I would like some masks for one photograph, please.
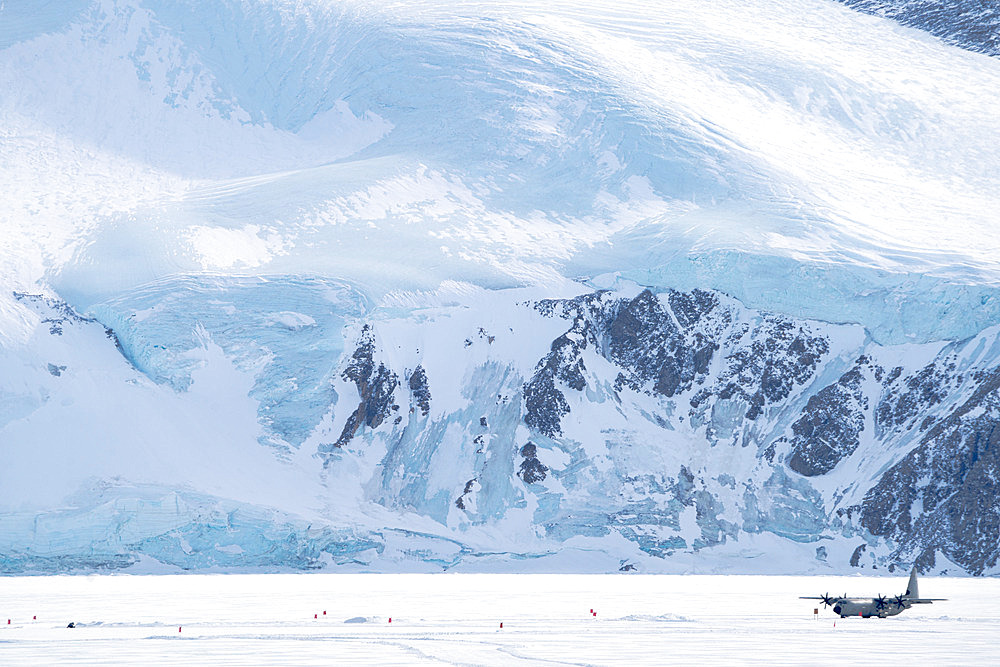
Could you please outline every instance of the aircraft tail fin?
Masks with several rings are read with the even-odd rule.
[[[906,591],[903,597],[910,598],[919,598],[916,566],[914,566],[911,571]]]

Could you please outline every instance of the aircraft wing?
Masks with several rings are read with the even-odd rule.
[[[937,599],[925,598],[907,599],[903,598],[908,602],[912,604],[930,604],[936,601],[947,601],[947,599]]]

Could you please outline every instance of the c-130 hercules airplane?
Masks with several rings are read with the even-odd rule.
[[[911,571],[907,588],[905,593],[888,599],[881,595],[874,598],[850,598],[845,595],[841,597],[831,597],[827,594],[819,597],[803,597],[799,599],[821,600],[825,606],[833,606],[833,612],[843,617],[858,616],[865,618],[877,617],[882,618],[896,615],[916,604],[930,604],[936,601],[945,601],[945,599],[925,598],[919,598],[917,581],[916,566]]]

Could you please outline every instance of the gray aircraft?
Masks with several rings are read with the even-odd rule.
[[[832,597],[827,594],[819,597],[803,597],[799,599],[821,600],[825,606],[833,606],[833,612],[843,617],[858,616],[865,618],[877,617],[882,618],[896,615],[916,604],[930,604],[935,601],[942,601],[946,599],[919,598],[916,570],[915,566],[911,571],[907,588],[904,594],[889,598],[881,595],[874,598],[849,598],[846,594],[841,597]]]

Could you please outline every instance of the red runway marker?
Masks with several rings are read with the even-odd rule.
[[[323,614],[324,616],[328,614],[327,613],[324,609]]]
[[[388,624],[389,622],[391,625],[392,621],[392,619],[391,616],[388,620]]]
[[[503,627],[503,623],[501,621],[500,625],[500,629],[504,628]]]
[[[180,633],[182,629],[181,625],[180,627],[179,625],[178,632]]]
[[[37,615],[33,615],[33,620],[37,620]]]

